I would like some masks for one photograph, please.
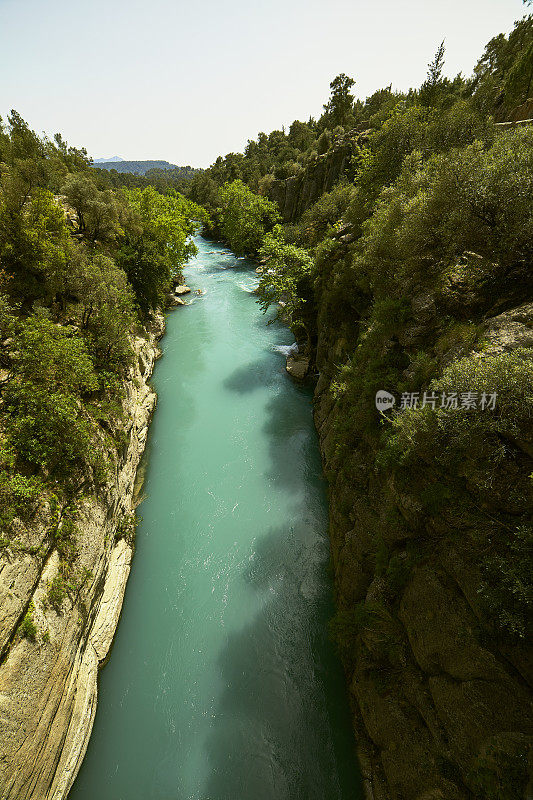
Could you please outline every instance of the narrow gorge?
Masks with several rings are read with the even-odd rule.
[[[289,330],[261,314],[253,293],[258,281],[254,262],[237,258],[223,246],[198,238],[199,255],[184,270],[191,293],[183,296],[187,305],[170,314],[153,380],[159,401],[149,437],[146,479],[134,561],[112,659],[101,675],[99,708],[86,758],[69,798],[73,800],[144,800],[148,797],[254,798],[361,800],[343,673],[326,628],[333,611],[328,573],[327,504],[312,416],[311,390],[292,383],[285,371],[285,356],[293,341]]]
[[[533,800],[533,27],[532,0],[451,2],[314,3],[191,5],[162,0],[147,4],[97,0],[90,9],[54,2],[0,3],[0,45],[17,64],[15,85],[5,69],[6,97],[20,96],[30,118],[58,126],[91,148],[74,146],[57,133],[37,133],[14,108],[0,117],[0,800]]]

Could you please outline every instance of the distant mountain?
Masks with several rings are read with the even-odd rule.
[[[149,170],[155,169],[168,170],[180,169],[177,165],[169,163],[168,161],[160,160],[130,161],[115,158],[114,159],[104,160],[97,160],[93,162],[98,165],[98,168],[108,169],[106,170],[114,169],[122,173],[131,173],[139,175],[143,175]]]
[[[124,162],[123,158],[119,156],[112,156],[114,157],[106,158],[98,158],[93,160],[93,163],[104,164],[119,162]]]

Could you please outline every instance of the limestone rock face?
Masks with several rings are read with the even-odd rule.
[[[326,192],[329,192],[342,176],[346,174],[350,167],[350,159],[354,151],[356,140],[361,138],[364,134],[347,133],[329,153],[320,156],[298,175],[286,179],[273,181],[269,191],[269,199],[277,203],[281,211],[283,222],[293,222],[300,218],[304,212]]]
[[[533,348],[533,303],[526,303],[518,307],[488,320],[486,334],[489,343],[486,351],[492,354],[508,351],[521,347]]]
[[[164,331],[164,318],[159,315],[145,337],[135,338],[136,362],[126,383],[125,416],[128,445],[117,459],[115,470],[104,487],[88,493],[79,510],[76,522],[77,567],[85,569],[87,577],[76,597],[65,596],[58,612],[47,603],[48,584],[58,575],[59,555],[47,536],[47,508],[43,509],[31,534],[28,551],[4,549],[0,558],[0,645],[4,649],[0,667],[0,800],[64,800],[81,765],[90,735],[96,710],[98,669],[106,660],[119,618],[133,551],[132,542],[122,533],[124,520],[130,518],[134,508],[134,487],[139,463],[145,447],[149,423],[157,398],[148,383],[158,351],[156,341]],[[34,642],[20,637],[16,629],[32,601],[37,634]]]

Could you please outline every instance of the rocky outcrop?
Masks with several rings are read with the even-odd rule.
[[[167,308],[173,308],[187,304],[185,300],[183,300],[183,295],[191,293],[191,289],[184,284],[179,284],[179,279],[175,279],[172,290],[167,294]]]
[[[88,489],[76,515],[76,582],[52,604],[49,589],[59,577],[60,557],[49,531],[51,508],[42,508],[30,535],[3,549],[0,561],[0,645],[4,648],[0,669],[0,799],[5,800],[63,800],[71,787],[85,753],[96,710],[98,669],[105,663],[119,618],[133,551],[133,517],[137,469],[145,447],[149,423],[157,398],[148,383],[158,351],[156,343],[164,331],[163,317],[159,315],[145,335],[135,338],[136,359],[125,386],[126,396],[123,403],[125,444],[102,490]],[[22,637],[17,629],[29,607],[36,630],[33,638]]]
[[[268,192],[269,199],[278,204],[284,222],[294,222],[325,193],[329,192],[344,176],[349,176],[351,167],[351,159],[356,149],[358,141],[364,138],[364,134],[358,134],[351,132],[342,137],[328,153],[320,155],[299,174],[286,179],[273,181]]]

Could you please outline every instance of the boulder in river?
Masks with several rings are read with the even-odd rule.
[[[174,294],[178,296],[179,296],[190,293],[191,291],[190,287],[189,287],[184,284],[183,284],[176,286],[174,289]]]
[[[292,353],[287,356],[286,369],[289,374],[292,377],[298,380],[302,380],[308,375],[310,361],[309,357],[302,354],[292,354]]]
[[[177,296],[172,293],[167,296],[167,307],[172,308],[179,306],[187,305],[186,303],[181,297]]]

